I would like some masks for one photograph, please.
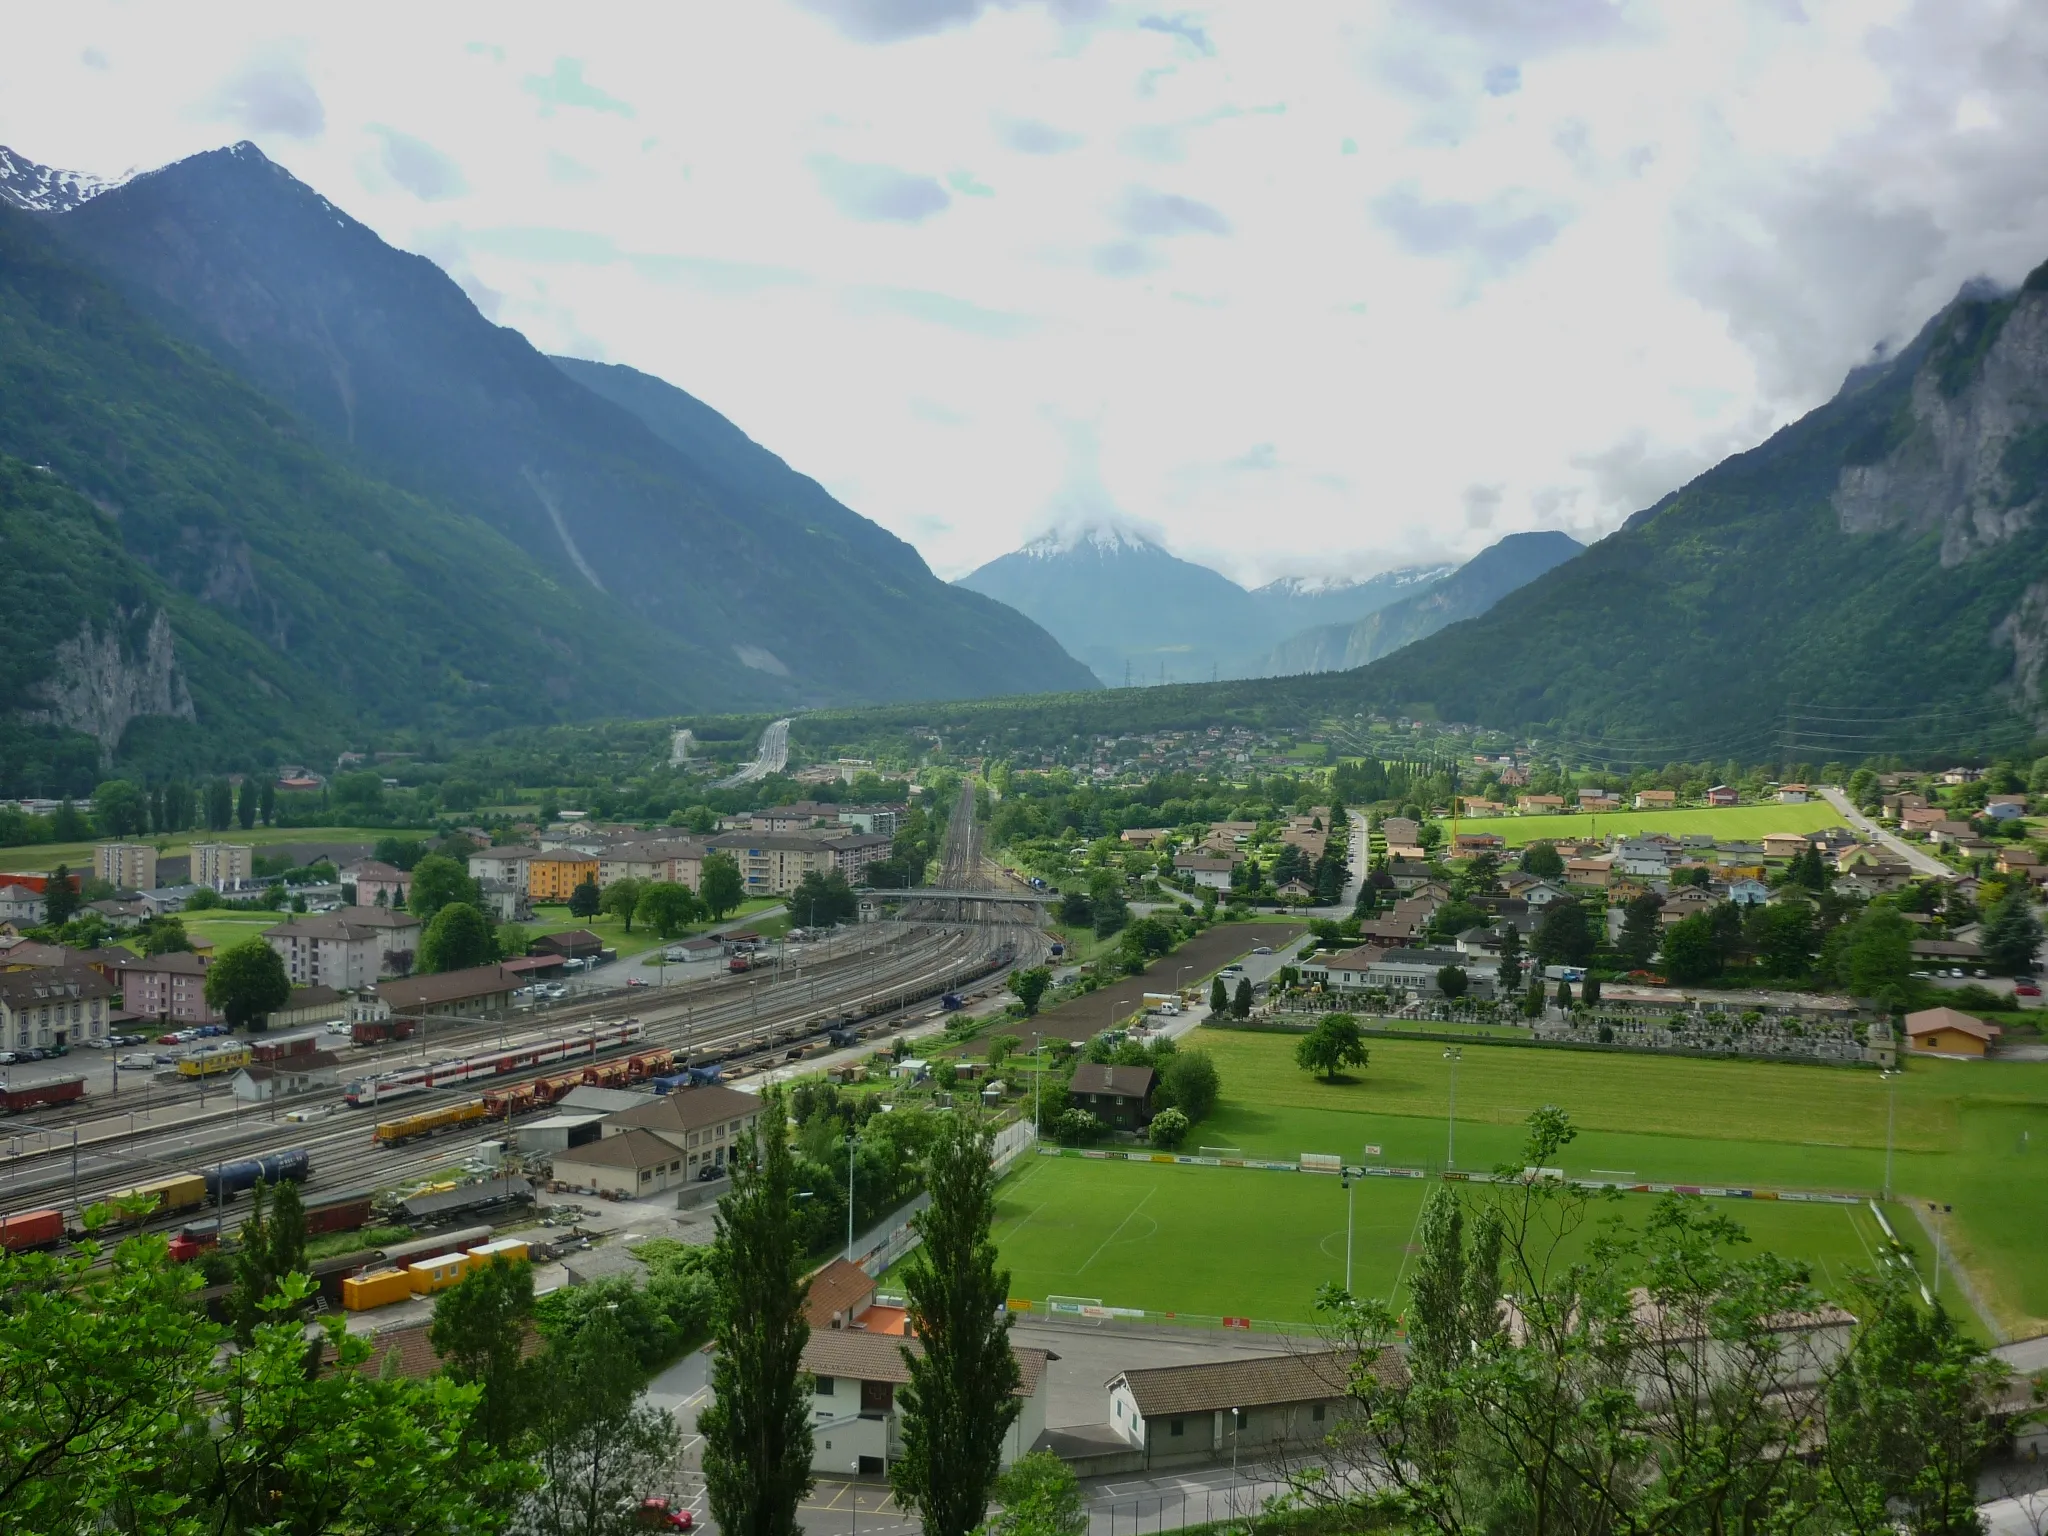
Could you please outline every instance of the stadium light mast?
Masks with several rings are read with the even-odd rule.
[[[1461,1049],[1456,1046],[1445,1047],[1442,1058],[1450,1064],[1450,1079],[1447,1154],[1447,1169],[1455,1169],[1455,1113],[1457,1069],[1462,1057]]]
[[[1888,1092],[1887,1136],[1882,1198],[1888,1202],[1892,1199],[1892,1185],[1896,1095],[1896,1080],[1900,1074],[1897,1069],[1888,1069],[1880,1073],[1880,1079],[1886,1084]]]

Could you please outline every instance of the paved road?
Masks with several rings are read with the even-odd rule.
[[[786,767],[788,759],[788,734],[792,719],[784,718],[773,722],[765,729],[755,759],[724,779],[717,781],[714,787],[729,788],[757,780],[769,774],[780,772]]]
[[[1841,788],[1832,786],[1820,786],[1820,792],[1832,807],[1838,811],[1853,829],[1873,839],[1906,862],[1919,874],[1945,879],[1954,879],[1957,873],[1946,864],[1879,827],[1855,808]]]

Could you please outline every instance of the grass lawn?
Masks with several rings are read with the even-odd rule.
[[[159,847],[161,856],[185,855],[195,842],[220,841],[251,844],[259,849],[275,843],[314,843],[357,842],[372,843],[386,836],[414,837],[431,841],[436,834],[429,830],[397,828],[301,827],[258,827],[246,830],[237,827],[224,832],[188,831],[147,839]],[[41,873],[62,862],[74,872],[91,871],[97,839],[83,842],[32,845],[0,849],[0,868]]]
[[[1053,1295],[1093,1298],[1108,1306],[1205,1317],[1237,1316],[1291,1323],[1311,1322],[1317,1287],[1344,1281],[1347,1199],[1339,1180],[1324,1176],[1034,1156],[1000,1187],[994,1233],[1003,1263],[1012,1269],[1011,1295],[1040,1302]],[[1839,1290],[1852,1267],[1871,1267],[1880,1232],[1866,1207],[1804,1206],[1715,1201],[1747,1226],[1758,1244],[1807,1258],[1824,1289]],[[1429,1180],[1366,1179],[1356,1186],[1352,1216],[1353,1288],[1362,1295],[1400,1296],[1422,1203],[1435,1184]],[[1636,1223],[1650,1214],[1651,1198],[1625,1195],[1599,1212]]]
[[[1855,1069],[1466,1045],[1457,1069],[1456,1164],[1477,1170],[1517,1159],[1526,1115],[1548,1103],[1568,1110],[1580,1132],[1562,1159],[1571,1175],[1629,1174],[1640,1180],[1877,1192],[1884,1180],[1888,1090],[1874,1072]],[[1894,1191],[1900,1198],[1953,1204],[1947,1239],[1975,1276],[2003,1327],[2020,1333],[2048,1324],[2048,1063],[1913,1060],[1896,1083]],[[1186,1043],[1209,1050],[1222,1074],[1224,1100],[1190,1140],[1289,1158],[1308,1150],[1358,1158],[1365,1143],[1380,1144],[1389,1163],[1441,1168],[1449,1153],[1450,1066],[1437,1042],[1373,1039],[1369,1068],[1335,1085],[1312,1079],[1292,1064],[1293,1038],[1203,1028]],[[1900,1235],[1925,1247],[1913,1222]],[[1757,1229],[1780,1216],[1741,1218]],[[1739,1214],[1766,1208],[1742,1202]]]
[[[1676,836],[1705,833],[1721,840],[1754,841],[1774,832],[1808,832],[1843,823],[1841,817],[1824,801],[1802,804],[1637,812],[1510,816],[1459,820],[1459,831],[1498,833],[1511,848],[1533,841],[1623,834],[1636,835],[1661,832]],[[1446,820],[1439,822],[1448,837],[1451,824]]]
[[[535,905],[533,919],[521,925],[533,939],[556,933],[585,929],[599,936],[608,948],[615,948],[622,958],[648,951],[665,943],[656,930],[643,923],[636,922],[630,935],[619,919],[605,914],[582,920],[571,915],[566,903]],[[750,899],[723,922],[730,923],[740,921],[751,915],[782,906],[781,897]],[[689,926],[677,938],[686,937],[713,925],[708,922]],[[756,930],[767,936],[786,930],[786,922],[779,928],[756,924]]]

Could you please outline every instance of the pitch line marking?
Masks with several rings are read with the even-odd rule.
[[[1156,1185],[1133,1208],[1083,1265],[1073,1273],[1077,1276],[1083,1273],[1118,1236],[1156,1192]]]

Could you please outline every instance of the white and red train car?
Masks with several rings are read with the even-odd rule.
[[[353,1107],[369,1107],[419,1093],[498,1078],[505,1075],[596,1056],[632,1044],[644,1035],[644,1026],[635,1018],[570,1035],[455,1060],[395,1070],[351,1083],[343,1097]]]

